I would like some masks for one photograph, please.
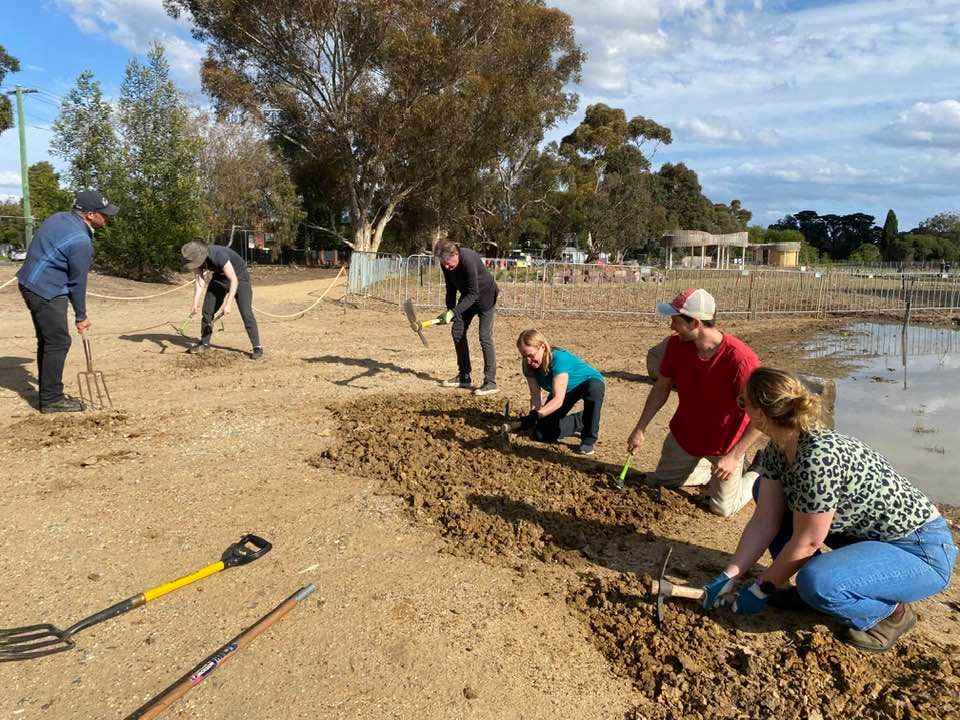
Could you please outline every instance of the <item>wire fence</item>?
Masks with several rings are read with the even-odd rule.
[[[771,269],[658,269],[647,266],[549,262],[539,264],[510,259],[484,259],[499,286],[498,310],[534,316],[577,314],[653,316],[657,302],[668,302],[686,287],[703,287],[715,296],[721,316],[804,315],[902,313],[909,297],[913,311],[939,311],[953,314],[960,306],[960,276],[938,272],[866,272],[850,269],[810,271]],[[428,255],[401,256],[369,253],[352,253],[347,296],[374,299],[399,306],[409,297],[418,308],[444,308],[446,288],[437,259]]]

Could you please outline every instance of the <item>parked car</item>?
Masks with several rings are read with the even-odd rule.
[[[21,262],[25,260],[27,256],[27,251],[20,249],[15,249],[10,251],[10,261]]]

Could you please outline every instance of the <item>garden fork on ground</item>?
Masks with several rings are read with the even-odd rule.
[[[82,630],[141,606],[166,594],[228,568],[250,563],[270,551],[272,547],[271,543],[256,535],[246,534],[224,551],[219,561],[208,565],[198,571],[121,601],[82,620],[65,629],[46,623],[6,629],[0,629],[0,662],[28,660],[68,650],[76,646],[72,637]]]
[[[80,399],[84,410],[98,410],[109,409],[113,407],[104,375],[101,371],[94,370],[93,364],[91,343],[88,337],[81,333],[86,365],[86,370],[78,373],[78,383]]]

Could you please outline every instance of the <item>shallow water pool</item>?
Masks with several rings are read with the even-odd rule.
[[[850,327],[851,335],[820,337],[810,344],[808,351],[812,357],[834,356],[856,358],[858,369],[848,377],[837,380],[837,400],[835,410],[835,426],[838,431],[861,439],[887,457],[899,472],[924,491],[936,502],[960,505],[960,347],[960,331],[914,326],[908,329],[906,348],[906,369],[904,369],[900,324],[859,323]]]

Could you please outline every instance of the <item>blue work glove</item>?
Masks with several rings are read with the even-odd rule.
[[[454,316],[453,310],[446,310],[437,317],[439,324],[447,324],[451,322]]]
[[[732,605],[732,610],[738,614],[756,614],[766,609],[768,602],[769,595],[762,590],[759,584],[755,582],[740,591]]]
[[[734,579],[729,577],[726,573],[722,572],[708,583],[704,588],[703,607],[708,610],[715,608],[722,597],[731,593],[734,587]]]

